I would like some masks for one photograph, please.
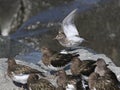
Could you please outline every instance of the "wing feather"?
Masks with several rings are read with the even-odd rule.
[[[66,36],[69,37],[77,35],[79,35],[78,31],[74,23],[74,18],[76,14],[77,9],[73,10],[67,17],[66,16],[62,23],[62,28]]]

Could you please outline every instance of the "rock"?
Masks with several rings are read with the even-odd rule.
[[[7,75],[7,62],[6,64],[7,58],[0,58],[0,89],[3,90],[19,90],[17,86],[14,85],[12,81]],[[40,70],[41,70],[39,67],[31,63],[27,63],[23,61],[17,60],[16,59],[17,63],[30,66],[33,68]],[[42,69],[42,71],[43,71],[43,70]],[[46,71],[45,70],[45,72],[46,72]],[[48,74],[48,73],[47,72],[47,74]]]
[[[17,88],[12,82],[10,78],[6,75],[7,73],[7,63],[4,61],[8,60],[5,58],[1,58],[0,61],[0,89],[3,90],[18,90],[18,86]]]
[[[109,64],[109,68],[116,74],[119,81],[120,81],[120,67],[116,67],[116,66],[112,61],[110,58],[103,54],[98,54],[89,49],[87,49],[80,47],[82,48],[72,51],[71,50],[71,54],[73,52],[77,52],[81,55],[78,57],[82,60],[92,59],[94,60],[98,60],[96,59],[101,58],[105,59],[106,63]],[[1,78],[0,83],[0,89],[3,90],[18,90],[18,86],[17,88],[12,82],[10,78],[6,75],[7,69],[7,62],[6,64],[7,58],[1,58],[0,61],[0,80]],[[17,62],[17,63],[30,66],[31,67],[37,69],[46,73],[46,75],[50,75],[50,73],[44,70],[38,66],[32,63],[28,62],[23,62],[25,61],[18,59],[20,60],[16,60]],[[55,84],[54,82],[51,83]],[[68,72],[69,74],[69,69]]]

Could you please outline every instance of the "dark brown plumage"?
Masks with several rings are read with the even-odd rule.
[[[110,78],[115,82],[113,83],[118,83],[120,81],[118,81],[116,76],[114,72],[113,72],[108,68],[106,67],[108,66],[104,60],[105,59],[99,58],[95,64],[97,65],[95,69],[95,72],[99,74],[101,76],[107,76],[105,77]]]
[[[28,79],[27,82],[29,90],[56,90],[56,87],[51,84],[48,80],[43,78],[39,78],[39,76],[35,74],[31,74]]]
[[[119,89],[118,84],[113,82],[112,78],[105,76],[101,76],[98,74],[94,72],[89,76],[88,82],[90,90],[120,90],[120,87]]]
[[[81,75],[77,76],[69,75],[68,76],[64,70],[59,70],[57,73],[58,76],[57,81],[58,86],[60,86],[64,88],[66,88],[66,90],[83,90],[82,84]],[[70,84],[71,86],[72,84],[72,89],[68,89]],[[70,88],[71,88],[71,87],[70,86]]]
[[[71,69],[71,73],[74,75],[82,74],[88,76],[93,72],[94,72],[95,67],[94,63],[97,61],[90,60],[86,60],[82,61],[77,57],[76,57],[72,59],[72,63],[70,69]]]
[[[44,74],[42,72],[32,68],[31,67],[19,64],[17,64],[14,58],[11,57],[7,59],[9,60],[7,61],[8,65],[7,73],[10,78],[14,81],[19,83],[26,84],[27,83],[27,79],[31,73],[38,73],[42,76],[44,76]]]
[[[107,65],[105,61],[103,60],[105,59],[100,58],[98,59],[97,60],[95,64],[96,65],[97,65],[95,69],[95,72],[93,73],[89,76],[89,81],[88,79],[89,83],[90,90],[120,90],[119,86],[120,82],[118,81],[116,76],[115,73],[113,73],[108,67],[107,69]]]
[[[61,86],[59,86],[55,89],[58,90],[67,90]]]
[[[72,54],[68,53],[69,54],[65,54],[58,52],[52,51],[52,50],[46,47],[42,47],[44,48],[41,48],[41,51],[43,55],[42,57],[42,61],[44,64],[45,65],[52,70],[58,70],[63,68],[67,65],[68,65],[70,61],[71,61],[73,57],[77,57],[80,55],[78,54],[74,54],[76,53]]]

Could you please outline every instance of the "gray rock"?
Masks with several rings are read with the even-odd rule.
[[[96,59],[101,58],[105,59],[106,63],[109,64],[109,68],[116,74],[119,81],[120,81],[120,74],[119,70],[120,72],[120,67],[116,67],[116,66],[112,61],[110,58],[103,54],[98,54],[94,52],[93,54],[93,51],[83,48],[83,49],[81,48],[76,50],[71,52],[71,53],[73,52],[77,52],[81,55],[78,57],[82,60],[92,59],[94,60],[98,60]],[[0,80],[1,78],[0,83],[0,89],[3,90],[18,90],[18,86],[17,88],[12,82],[10,78],[6,75],[7,69],[7,65],[6,60],[8,59],[4,58],[1,58],[0,61]],[[46,75],[48,75],[49,77],[50,73],[46,71],[34,64],[29,62],[30,63],[26,62],[25,62],[19,59],[20,60],[17,60],[16,59],[17,63],[30,66],[31,67],[37,69],[46,73]],[[56,85],[55,81],[57,80],[55,79],[50,79],[51,82],[55,85]],[[70,73],[68,69],[67,73]],[[54,78],[53,76],[52,78]]]

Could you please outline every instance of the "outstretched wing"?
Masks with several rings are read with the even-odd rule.
[[[62,28],[66,36],[69,37],[77,35],[79,35],[78,31],[74,23],[74,18],[76,14],[77,9],[73,10],[67,17],[66,16],[62,23]]]

